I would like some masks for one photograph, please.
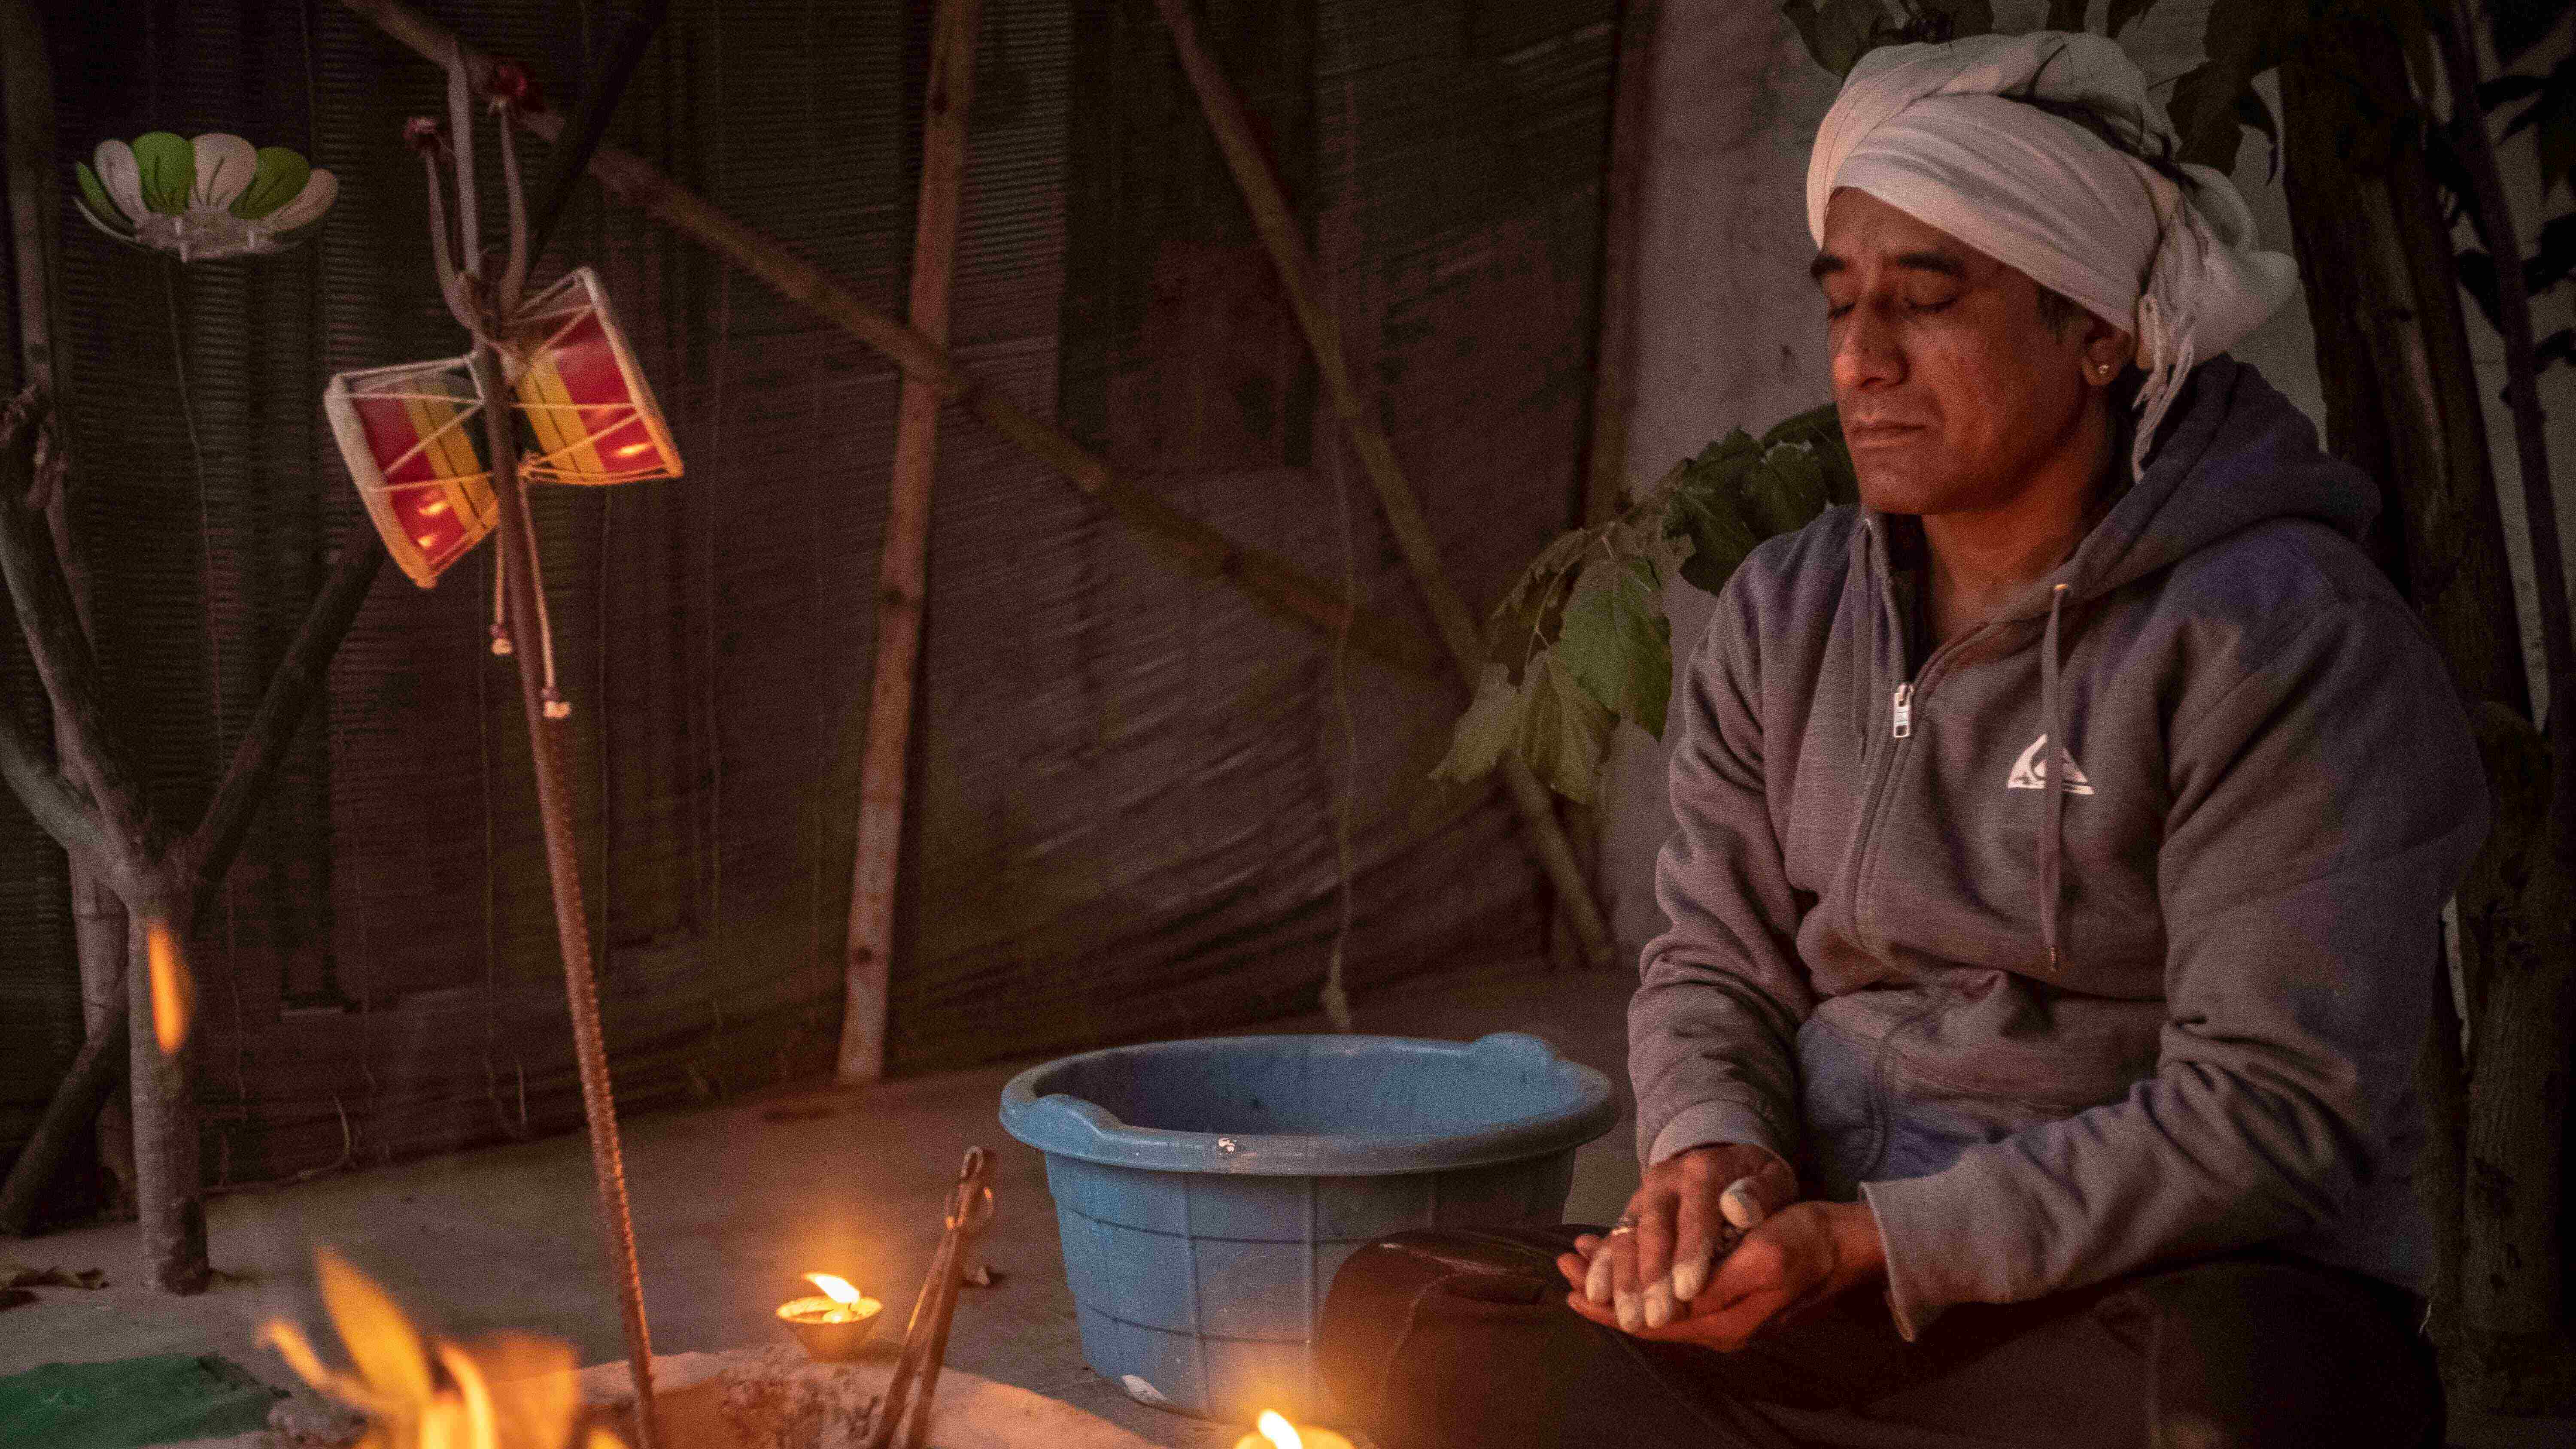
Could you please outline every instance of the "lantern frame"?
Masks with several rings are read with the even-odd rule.
[[[361,498],[390,555],[416,585],[425,589],[497,527],[498,505],[478,428],[471,426],[486,406],[462,357],[345,372],[332,377],[324,394],[324,412]],[[451,536],[423,535],[424,519],[452,519],[463,526]],[[402,404],[399,415],[379,406],[388,402]]]
[[[522,455],[521,479],[592,487],[681,477],[683,470],[676,444],[641,365],[618,323],[595,271],[580,266],[526,302],[518,316],[507,351],[514,406],[529,446]]]

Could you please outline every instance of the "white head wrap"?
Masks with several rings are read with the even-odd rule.
[[[1881,48],[1862,56],[1819,129],[1805,194],[1811,235],[1822,246],[1827,202],[1840,186],[1867,192],[2026,274],[2136,338],[2136,361],[2146,374],[2132,463],[2141,471],[2156,428],[2196,362],[2224,351],[2259,325],[2296,287],[2295,263],[2286,254],[2257,250],[2252,214],[2226,175],[2203,166],[2184,166],[2195,185],[2188,195],[2152,167],[2117,150],[2085,127],[2011,97],[2087,104],[2153,154],[2172,150],[2175,133],[2163,107],[2148,96],[2144,76],[2114,41],[2096,35],[2043,32]]]

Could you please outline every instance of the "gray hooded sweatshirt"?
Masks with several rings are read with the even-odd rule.
[[[2411,1078],[2441,960],[2439,913],[2486,830],[2485,786],[2461,705],[2430,639],[2355,542],[2377,508],[2369,480],[2319,452],[2311,424],[2252,369],[2223,356],[2200,366],[2140,476],[2058,569],[1995,619],[1913,659],[1908,569],[1890,562],[1918,525],[1845,507],[1759,548],[1733,576],[1688,670],[1669,788],[1678,827],[1659,860],[1658,895],[1670,928],[1647,947],[1629,1021],[1641,1151],[1649,1163],[1710,1142],[1754,1143],[1796,1163],[1809,1194],[1873,1205],[1887,1254],[1889,1304],[1907,1338],[1950,1303],[2024,1301],[2170,1261],[2266,1244],[2420,1289],[2431,1238],[2411,1185],[2421,1126]]]

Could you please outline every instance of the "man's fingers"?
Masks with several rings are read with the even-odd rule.
[[[1740,1232],[1749,1232],[1767,1218],[1771,1209],[1764,1199],[1760,1185],[1755,1177],[1745,1177],[1731,1183],[1720,1196],[1720,1211],[1728,1223]]]
[[[1633,1237],[1636,1254],[1636,1280],[1639,1292],[1639,1315],[1645,1328],[1661,1328],[1673,1318],[1674,1294],[1670,1278],[1676,1230],[1675,1217],[1682,1195],[1657,1197],[1640,1217]]]
[[[1637,1243],[1639,1231],[1613,1232],[1605,1249],[1612,1258],[1611,1279],[1612,1303],[1621,1328],[1632,1333],[1643,1327],[1642,1304],[1642,1287],[1638,1269]]]
[[[1706,1285],[1718,1238],[1705,1201],[1698,1193],[1684,1193],[1678,1207],[1671,1277],[1671,1296],[1684,1305],[1697,1298]]]
[[[1798,1187],[1795,1172],[1775,1156],[1748,1177],[1738,1179],[1731,1187],[1746,1187],[1762,1210],[1764,1216],[1781,1211],[1798,1200]]]
[[[1589,1269],[1588,1254],[1578,1246],[1577,1250],[1558,1255],[1555,1262],[1570,1291],[1579,1293],[1583,1289]]]

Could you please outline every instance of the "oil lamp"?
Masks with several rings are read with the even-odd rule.
[[[822,1290],[822,1295],[795,1298],[778,1307],[777,1316],[789,1326],[811,1358],[822,1363],[855,1359],[881,1313],[882,1302],[865,1296],[840,1276],[822,1273],[808,1273],[802,1276]]]
[[[1237,1441],[1233,1449],[1354,1449],[1351,1439],[1328,1429],[1309,1427],[1301,1430],[1277,1412],[1265,1410],[1259,1415],[1255,1433],[1246,1435]]]

